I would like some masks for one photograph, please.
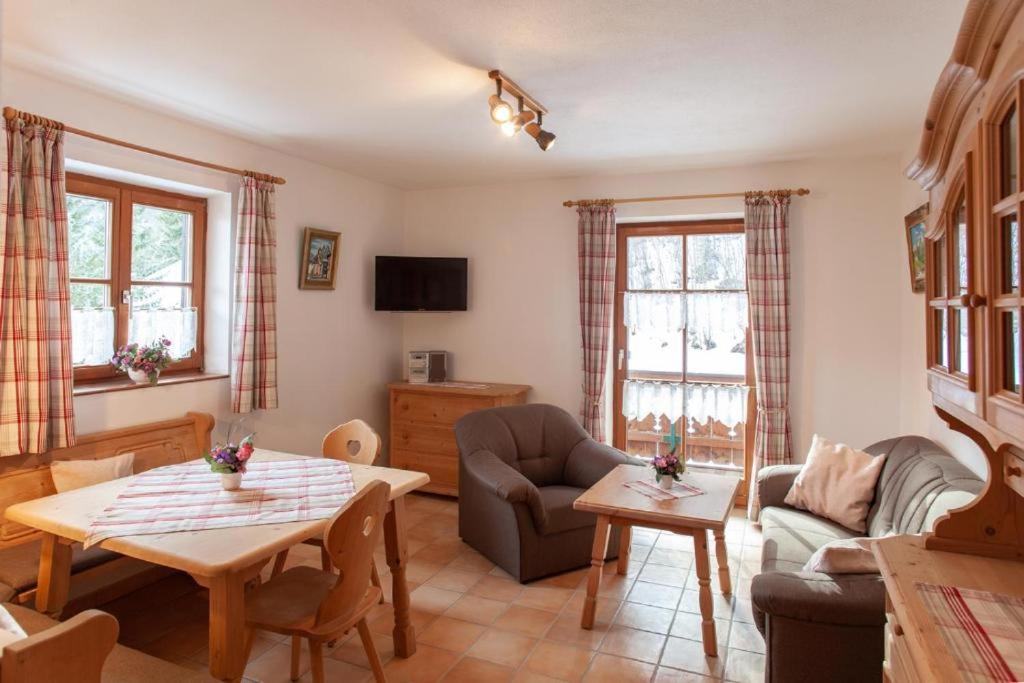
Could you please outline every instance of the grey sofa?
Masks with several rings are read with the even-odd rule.
[[[969,503],[983,489],[983,482],[942,448],[924,437],[908,436],[883,441],[863,449],[873,455],[888,454],[869,513],[867,534],[859,533],[786,505],[783,501],[801,467],[797,465],[764,467],[757,479],[763,537],[761,573],[753,578],[751,591],[755,621],[766,642],[767,656],[765,678],[770,683],[828,682],[832,683],[881,681],[885,591],[879,574],[828,575],[801,571],[803,566],[817,548],[832,540],[862,536],[879,537],[890,534],[916,534],[929,531],[937,519],[953,508]]]
[[[620,463],[636,462],[620,451],[592,440],[572,415],[557,407],[540,403],[483,410],[462,417],[454,427],[459,450],[459,533],[464,541],[521,582],[589,565],[596,517],[592,514],[576,511],[572,506],[575,499]],[[607,558],[618,557],[618,533],[611,534]]]

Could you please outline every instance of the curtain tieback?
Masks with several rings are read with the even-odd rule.
[[[758,413],[769,414],[784,414],[788,413],[788,406],[781,408],[764,408],[758,407],[757,409]]]

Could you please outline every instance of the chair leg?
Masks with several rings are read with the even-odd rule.
[[[281,551],[276,555],[271,575],[271,579],[277,576],[283,571],[289,552],[289,548]]]
[[[325,546],[321,545],[320,548],[322,570],[326,572],[332,572],[332,564],[330,556]]]
[[[291,660],[290,679],[293,681],[297,681],[300,676],[300,669],[301,647],[302,641],[300,636],[292,636],[291,649]]]
[[[366,621],[365,618],[356,623],[357,628],[375,679],[376,683],[385,683],[386,680],[382,663],[380,659]]]
[[[382,604],[385,602],[381,580],[375,561],[371,559],[371,584],[381,590],[381,596],[378,603]]]
[[[322,647],[322,643],[319,640],[309,639],[309,645],[311,662],[311,666],[313,683],[325,683],[325,678]]]

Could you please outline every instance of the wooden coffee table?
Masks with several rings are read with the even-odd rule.
[[[728,596],[732,592],[724,534],[725,526],[735,501],[740,480],[727,476],[690,473],[682,475],[682,481],[705,491],[701,495],[668,501],[657,501],[625,486],[626,482],[636,480],[653,482],[653,470],[630,465],[619,465],[574,502],[574,509],[595,513],[597,517],[590,570],[581,623],[583,629],[592,629],[611,525],[621,527],[621,540],[616,572],[624,575],[628,568],[631,528],[635,525],[693,536],[702,623],[702,637],[705,654],[717,657],[717,641],[713,612],[707,532],[711,530],[714,535],[719,576],[722,592]]]

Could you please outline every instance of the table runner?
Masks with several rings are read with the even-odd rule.
[[[917,591],[948,647],[964,681],[973,682],[1003,681],[1007,682],[1024,680],[1024,599],[984,591],[923,583],[916,583]]]
[[[663,489],[659,486],[640,480],[625,482],[624,486],[653,499],[660,501],[665,501],[700,495],[705,493],[702,489],[683,482],[673,482],[672,489]]]
[[[109,537],[153,534],[304,521],[329,518],[356,492],[350,467],[345,462],[322,458],[302,458],[293,460],[250,462],[240,490],[226,491],[221,488],[220,476],[211,472],[207,463],[202,460],[152,469],[135,476],[113,503],[92,519],[84,545],[88,547]]]

